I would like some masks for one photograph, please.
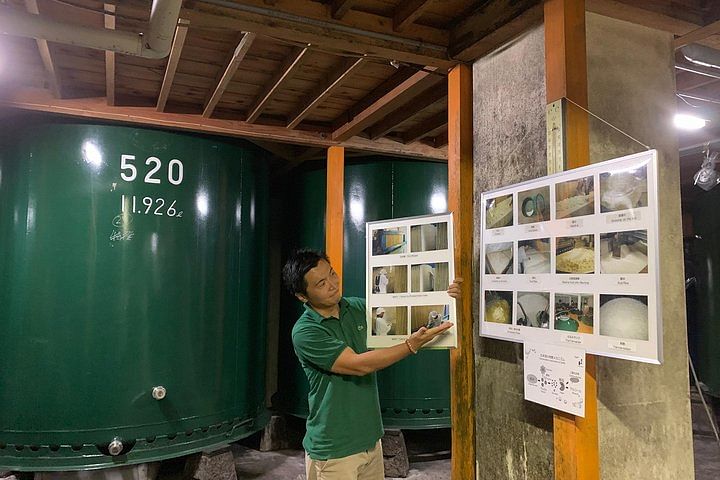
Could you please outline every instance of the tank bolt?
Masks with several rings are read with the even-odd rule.
[[[119,455],[123,450],[124,447],[123,444],[118,437],[115,437],[110,443],[108,446],[108,450],[110,454],[110,455],[115,456]]]
[[[165,398],[167,393],[167,392],[164,386],[157,386],[152,389],[152,397],[157,400],[161,400]]]

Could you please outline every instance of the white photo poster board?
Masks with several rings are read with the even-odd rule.
[[[480,335],[518,342],[528,341],[548,344],[574,346],[593,354],[652,363],[662,363],[662,326],[659,300],[657,178],[657,152],[652,150],[483,193],[482,197],[481,312]]]
[[[433,327],[447,321],[456,322],[456,301],[446,293],[449,285],[455,277],[454,262],[453,221],[452,213],[369,222],[366,225],[367,304],[366,311],[368,338],[367,344],[369,348],[381,348],[393,346],[401,343],[421,327]],[[453,326],[423,348],[457,348],[457,326]]]

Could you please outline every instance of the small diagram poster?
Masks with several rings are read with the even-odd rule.
[[[448,321],[455,323],[456,315],[455,300],[447,294],[447,290],[454,277],[453,219],[452,214],[411,217],[366,223],[367,297],[368,348],[380,348],[394,346],[402,342],[421,327],[434,327]],[[446,348],[457,347],[457,327],[453,326],[423,348]]]
[[[585,351],[578,348],[562,347],[530,342],[525,342],[524,347],[524,399],[578,416],[584,417],[585,409]]]
[[[662,327],[660,305],[657,186],[657,151],[651,150],[483,193],[481,217],[482,229],[481,262],[480,335],[518,342],[535,342],[581,348],[588,353],[651,363],[662,362]]]

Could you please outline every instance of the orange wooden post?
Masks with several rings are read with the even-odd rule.
[[[468,65],[458,65],[450,71],[448,79],[448,199],[449,209],[454,215],[455,263],[456,275],[464,278],[462,286],[462,301],[457,304],[457,327],[460,334],[458,348],[450,351],[451,383],[452,449],[451,477],[457,480],[476,479],[475,423],[474,402],[475,384],[473,338],[472,295],[473,278],[472,280],[473,192],[472,120],[472,71]]]
[[[584,0],[546,0],[544,6],[545,28],[546,84],[547,104],[563,99],[565,169],[571,169],[589,164],[589,130],[587,113],[574,104],[587,108],[588,101],[587,84],[587,67]],[[599,480],[599,455],[596,376],[596,357],[588,354],[586,364],[586,400],[585,419],[560,412],[554,412],[554,452],[555,480]]]
[[[325,250],[341,282],[341,292],[342,288],[344,221],[344,147],[333,146],[328,148],[327,154],[326,201],[325,238]]]

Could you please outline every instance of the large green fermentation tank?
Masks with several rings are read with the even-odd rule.
[[[716,188],[708,192],[703,192],[696,203],[692,212],[694,234],[698,235],[692,242],[691,264],[696,278],[696,295],[688,297],[688,302],[695,298],[697,303],[688,309],[695,314],[688,317],[688,333],[690,353],[700,381],[704,382],[713,396],[720,397],[720,356],[717,352],[717,340],[720,336],[720,248],[720,214],[713,208],[707,206],[720,204],[720,189]]]
[[[373,157],[366,159],[348,161],[345,167],[345,206],[343,280],[343,295],[365,297],[365,222],[385,219],[445,212],[447,208],[447,165],[443,163],[407,161],[381,157]],[[385,426],[393,428],[438,428],[450,426],[449,352],[445,350],[424,350],[417,354],[377,373],[381,407]],[[289,195],[293,200],[286,202],[290,210],[286,233],[284,237],[286,253],[297,247],[324,248],[324,222],[326,182],[326,170],[320,166],[295,173]],[[290,334],[292,326],[301,312],[301,305],[286,294],[281,313],[280,368],[278,391],[273,402],[278,408],[294,415],[307,416],[308,410],[307,401],[308,383],[292,349]]]
[[[248,144],[154,130],[45,121],[38,123],[18,127],[5,136],[0,154],[0,384],[0,470],[66,470],[100,468],[173,457],[236,440],[261,428],[266,420],[265,400],[267,176],[263,154]]]

